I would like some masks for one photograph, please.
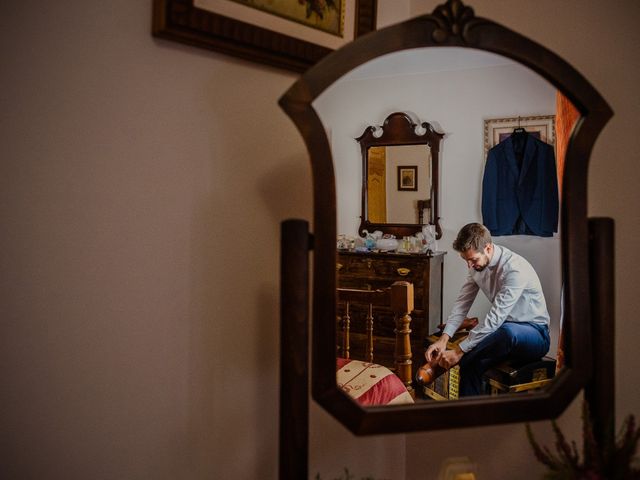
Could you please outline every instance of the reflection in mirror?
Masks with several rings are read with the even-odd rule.
[[[355,69],[330,86],[313,103],[330,138],[336,179],[338,233],[352,241],[344,243],[338,253],[338,289],[385,290],[399,280],[413,285],[413,308],[410,312],[410,354],[403,350],[406,343],[396,322],[403,315],[394,315],[390,306],[350,303],[346,322],[346,303],[338,304],[337,357],[372,362],[394,372],[411,359],[411,379],[424,361],[424,348],[437,338],[440,325],[446,322],[469,269],[451,245],[458,231],[466,223],[483,221],[482,208],[485,149],[487,119],[511,120],[555,116],[558,94],[551,84],[527,68],[499,55],[461,47],[409,49],[380,57]],[[360,218],[360,195],[363,182],[376,177],[380,185],[375,201],[370,201],[367,214],[391,224],[399,219],[417,224],[416,200],[428,201],[431,197],[422,192],[400,207],[403,212],[391,214],[389,190],[398,191],[396,164],[384,163],[385,173],[378,167],[370,167],[365,180],[360,165],[361,156],[355,141],[367,126],[374,125],[395,111],[409,112],[411,116],[428,122],[445,135],[440,151],[439,183],[439,213],[443,233],[432,251],[403,249],[404,239],[397,239],[398,248],[377,248],[377,242],[367,244],[358,233]],[[561,328],[562,281],[559,231],[544,236],[525,234],[494,235],[494,243],[514,251],[529,261],[540,278],[550,318],[551,345],[547,354],[549,361],[530,365],[521,371],[495,370],[495,377],[486,376],[486,396],[545,388],[555,372]],[[456,372],[452,369],[427,391],[414,381],[410,386],[416,402],[458,399]],[[480,292],[467,315],[482,322],[492,305]],[[554,146],[554,121],[542,140]],[[352,339],[347,356],[344,344],[345,335]],[[357,385],[359,393],[376,386]],[[383,157],[382,151],[373,151],[371,157]],[[466,336],[463,330],[450,346]],[[384,158],[395,156],[385,149]],[[418,170],[418,182],[426,177]],[[425,224],[431,218],[427,208]],[[513,384],[509,374],[520,383]],[[373,357],[366,356],[373,347]]]
[[[430,150],[428,146],[422,145],[402,145],[400,146],[378,146],[369,148],[367,154],[367,217],[371,223],[414,224],[432,223],[430,212],[431,186]]]

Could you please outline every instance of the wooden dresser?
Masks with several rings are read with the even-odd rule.
[[[386,288],[396,281],[408,281],[414,284],[414,303],[415,309],[411,314],[411,340],[413,372],[424,363],[424,351],[425,339],[434,332],[442,321],[443,266],[445,251],[432,254],[370,253],[363,252],[337,251],[337,271],[338,287],[343,288],[372,289]],[[395,338],[393,313],[379,309],[375,314],[374,335],[376,356],[374,361],[390,368],[394,367],[393,354]],[[363,308],[359,312],[351,308],[351,353],[353,358],[361,358],[360,349],[364,352],[365,312]],[[341,332],[341,317],[343,313],[339,305],[337,331]]]

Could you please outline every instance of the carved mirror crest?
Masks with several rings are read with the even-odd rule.
[[[488,19],[476,17],[472,9],[458,0],[450,0],[433,12],[369,34],[334,52],[304,74],[281,98],[280,104],[296,125],[303,137],[310,155],[313,175],[314,227],[312,334],[312,396],[319,404],[357,435],[402,432],[536,420],[555,417],[562,412],[588,380],[591,370],[589,319],[589,277],[587,209],[587,175],[589,155],[599,133],[612,115],[611,109],[586,79],[559,56],[517,33]],[[314,104],[325,91],[356,68],[387,55],[425,49],[447,53],[451,47],[499,55],[527,68],[549,83],[570,101],[580,113],[566,150],[560,205],[560,245],[565,365],[546,388],[536,393],[506,394],[493,397],[474,397],[444,402],[421,402],[410,405],[362,407],[345,394],[336,384],[336,318],[337,310],[336,247],[338,209],[337,205],[335,163],[326,127]],[[441,188],[433,210],[455,200],[455,193]],[[360,131],[376,119],[366,118]],[[445,153],[439,151],[439,159],[446,164]],[[419,118],[431,122],[439,119]]]

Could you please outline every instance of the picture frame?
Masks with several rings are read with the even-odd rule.
[[[215,51],[252,61],[296,72],[302,73],[341,45],[334,47],[324,45],[317,40],[318,32],[311,27],[284,19],[277,15],[261,11],[243,4],[226,0],[153,0],[152,11],[152,36]],[[349,37],[341,40],[345,43],[376,29],[377,0],[342,0],[349,3],[347,11],[351,18],[345,18],[345,31],[349,30]],[[273,21],[274,25],[285,25],[289,21],[289,27],[280,31],[265,27],[268,22],[256,22],[254,15],[259,15]]]
[[[397,187],[398,191],[418,191],[418,167],[415,165],[411,166],[397,166]]]
[[[515,128],[523,128],[529,133],[541,140],[555,147],[555,115],[530,115],[505,118],[492,118],[484,120],[484,158],[486,159],[489,150],[493,147],[512,134]]]

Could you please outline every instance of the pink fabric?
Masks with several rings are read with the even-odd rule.
[[[337,358],[337,382],[339,387],[362,405],[365,406],[413,403],[413,399],[400,379],[387,368],[377,364],[341,358]]]

